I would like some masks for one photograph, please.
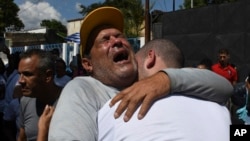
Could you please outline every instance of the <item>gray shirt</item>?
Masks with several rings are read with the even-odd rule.
[[[23,96],[21,99],[20,104],[20,111],[19,115],[20,117],[19,121],[20,127],[24,129],[25,130],[25,134],[27,138],[28,141],[35,141],[37,140],[38,130],[38,122],[39,118],[41,115],[43,111],[46,104],[43,104],[40,102],[35,98],[27,97]],[[53,105],[54,106],[56,106],[57,101],[55,101]]]

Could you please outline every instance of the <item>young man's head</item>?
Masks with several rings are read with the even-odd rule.
[[[225,67],[229,65],[229,61],[230,57],[229,51],[227,49],[223,48],[224,49],[220,49],[218,53],[218,60],[221,65],[221,66]]]
[[[211,69],[213,63],[211,62],[213,61],[208,58],[203,58],[199,63],[197,66],[197,68],[202,69],[206,69],[211,70]]]
[[[152,75],[162,69],[167,68],[179,68],[183,67],[184,63],[184,58],[182,53],[180,49],[176,47],[176,46],[172,41],[165,39],[154,39],[156,40],[152,40],[144,45],[136,54],[136,58],[138,63],[138,69],[139,79],[141,79]]]
[[[121,11],[113,7],[101,7],[91,12],[85,17],[81,27],[80,35],[81,39],[81,46],[82,64],[85,70],[93,77],[105,84],[120,89],[124,88],[132,84],[136,80],[137,76],[137,65],[135,59],[134,53],[131,46],[123,33],[123,24],[124,20]]]

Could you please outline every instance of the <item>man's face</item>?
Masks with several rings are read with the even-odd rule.
[[[227,66],[228,65],[230,56],[228,54],[222,53],[221,54],[220,53],[218,57],[219,63],[223,66]]]
[[[23,96],[34,97],[40,93],[42,93],[44,87],[43,87],[45,82],[42,80],[45,80],[45,76],[40,74],[39,73],[39,69],[38,71],[37,66],[39,62],[39,60],[37,56],[34,56],[26,58],[20,60],[19,64],[18,71],[20,75],[19,80],[19,82],[22,88],[21,88]]]
[[[92,76],[101,81],[105,84],[108,85],[118,88],[122,88],[126,87],[130,85],[136,80],[137,76],[137,65],[135,59],[134,53],[131,46],[123,34],[118,30],[114,28],[104,28],[100,30],[97,33],[93,46],[90,52],[91,61],[92,65]]]

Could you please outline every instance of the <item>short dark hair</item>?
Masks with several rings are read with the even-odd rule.
[[[154,49],[159,56],[161,56],[161,57],[166,65],[173,68],[180,68],[184,66],[184,63],[185,61],[183,53],[171,40],[167,39],[153,39],[144,45],[138,52],[138,53],[142,53],[142,57],[144,58],[149,50],[152,49]]]
[[[60,52],[58,48],[55,48],[51,50],[51,53],[54,55],[60,56]]]
[[[62,63],[64,68],[65,70],[67,66],[66,65],[65,61],[61,58],[57,58],[55,62],[58,63]]]
[[[212,60],[208,58],[203,58],[199,63],[199,65],[204,65],[208,68],[207,69],[211,70],[211,68],[213,64]]]
[[[220,54],[225,54],[229,55],[229,53],[228,49],[224,48],[222,48],[217,52]]]
[[[55,68],[54,65],[55,59],[53,55],[52,56],[51,52],[46,51],[39,49],[30,49],[20,54],[20,59],[23,59],[28,58],[34,56],[39,56],[37,57],[41,60],[38,61],[40,61],[38,66],[37,67],[41,73],[45,73],[46,71],[46,70],[50,69],[54,72],[53,73],[55,72]]]

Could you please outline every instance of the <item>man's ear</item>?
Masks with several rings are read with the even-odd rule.
[[[82,65],[84,69],[89,73],[87,74],[91,74],[93,69],[92,65],[90,60],[86,58],[82,58]]]
[[[47,83],[51,81],[54,77],[54,74],[52,70],[50,69],[49,68],[46,72],[46,78],[45,79],[47,80],[45,80]]]
[[[155,64],[156,58],[154,50],[149,50],[148,54],[147,55],[146,59],[145,63],[146,61],[146,66],[148,69],[153,67]]]

